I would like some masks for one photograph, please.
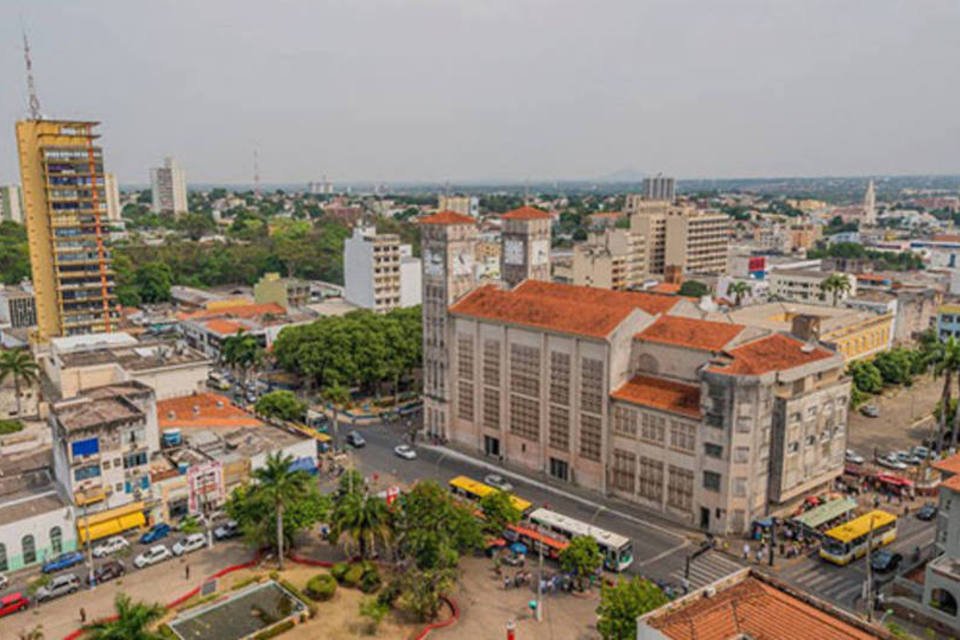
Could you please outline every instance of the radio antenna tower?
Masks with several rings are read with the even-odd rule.
[[[32,62],[29,43],[25,28],[22,27],[22,32],[24,56],[26,69],[27,83],[29,98],[29,111],[31,120],[42,120],[41,107],[37,93],[32,68]]]
[[[255,148],[253,154],[254,184],[254,188],[255,194],[258,198],[261,194],[260,185],[259,158],[259,153],[258,148]]]

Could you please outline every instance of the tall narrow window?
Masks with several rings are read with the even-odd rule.
[[[51,529],[49,534],[50,538],[50,543],[53,553],[58,554],[62,553],[63,549],[62,538],[62,532],[60,527],[56,526]]]
[[[37,559],[36,553],[35,542],[33,535],[26,535],[21,539],[22,557],[24,565],[34,564]]]

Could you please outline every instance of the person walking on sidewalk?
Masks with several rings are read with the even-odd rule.
[[[190,576],[190,568],[189,564],[185,564],[185,580],[189,580]]]
[[[79,611],[79,615],[81,623],[81,624],[85,624],[86,620],[86,612],[84,608],[85,607],[80,607]]]
[[[743,558],[744,560],[748,560],[750,555],[750,547],[749,543],[744,543],[743,548]]]

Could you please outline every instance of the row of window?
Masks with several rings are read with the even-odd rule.
[[[37,562],[36,542],[33,535],[28,535],[21,537],[21,556],[23,565],[29,565]],[[63,539],[61,527],[55,526],[49,530],[49,538],[52,552],[55,556],[63,552]],[[0,572],[8,571],[10,568],[6,545],[0,543]]]

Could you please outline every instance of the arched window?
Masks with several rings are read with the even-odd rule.
[[[0,543],[0,572],[6,571],[9,569],[7,557],[6,548],[4,544]]]
[[[956,616],[958,608],[958,604],[956,599],[951,592],[940,588],[934,588],[931,593],[931,599],[930,606],[937,609],[946,614]]]
[[[50,531],[50,544],[54,554],[59,554],[63,552],[62,533],[60,526],[55,526]]]
[[[27,565],[35,563],[37,559],[34,536],[30,535],[26,535],[21,540],[23,564]]]

